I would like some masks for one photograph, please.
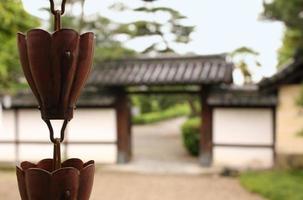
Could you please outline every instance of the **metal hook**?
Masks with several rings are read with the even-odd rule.
[[[61,128],[60,138],[54,138],[54,133],[52,125],[49,119],[45,120],[47,119],[44,120],[48,127],[50,134],[50,139],[53,144],[54,144],[53,153],[53,170],[56,170],[61,168],[61,150],[60,145],[64,140],[64,136],[65,130],[67,126],[68,122],[69,121],[65,119]]]
[[[52,143],[56,143],[56,139],[54,137],[54,133],[52,125],[50,121],[51,120],[44,120],[48,127],[50,135],[50,139]],[[60,136],[59,140],[61,144],[64,140],[65,134],[65,130],[67,126],[68,122],[69,121],[65,119],[61,128]]]

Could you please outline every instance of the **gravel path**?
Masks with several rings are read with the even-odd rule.
[[[148,175],[128,173],[106,172],[98,171],[95,178],[95,183],[91,200],[202,200],[263,200],[259,197],[251,194],[247,192],[241,187],[236,179],[228,178],[224,178],[216,176],[170,175]],[[14,172],[6,173],[0,172],[0,199],[11,200],[20,200],[18,192]]]
[[[210,171],[209,169],[203,169],[199,166],[198,159],[193,157],[188,154],[183,146],[182,141],[180,130],[182,125],[187,119],[183,117],[149,125],[138,126],[134,126],[133,131],[133,158],[131,163],[124,167],[129,169],[133,168],[136,172],[159,173],[174,173],[181,174],[188,173],[193,174],[202,173]]]
[[[161,122],[149,125],[134,126],[133,131],[133,139],[134,161],[143,159],[146,160],[154,160],[164,162],[173,162],[175,161],[188,162],[192,163],[193,162],[197,163],[197,159],[190,157],[183,146],[181,136],[180,130],[182,125],[187,119],[182,117]]]

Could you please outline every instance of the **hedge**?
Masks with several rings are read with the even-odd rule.
[[[170,119],[182,116],[186,116],[190,115],[190,107],[187,105],[189,104],[178,104],[176,105],[171,107],[165,110],[157,112],[153,112],[147,113],[137,116],[133,117],[132,121],[134,125],[135,124],[144,124],[153,123],[161,121],[168,119]]]
[[[199,154],[200,132],[201,120],[199,117],[195,117],[187,120],[182,126],[182,134],[183,144],[189,153],[194,156],[198,156]]]

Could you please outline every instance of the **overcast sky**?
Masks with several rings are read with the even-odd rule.
[[[191,25],[195,25],[196,29],[192,36],[192,40],[189,44],[176,47],[179,53],[193,52],[199,54],[214,54],[218,53],[229,52],[239,47],[244,46],[250,47],[260,53],[260,60],[263,68],[256,73],[268,76],[275,72],[277,61],[277,50],[281,45],[281,40],[284,28],[282,24],[278,22],[273,22],[263,21],[259,19],[262,11],[262,0],[171,0],[158,0],[157,4],[171,7],[176,9],[184,15],[188,17],[187,23]],[[99,12],[104,15],[112,18],[118,21],[130,21],[139,17],[131,13],[120,14],[114,13],[108,9],[108,6],[119,1],[115,0],[86,0],[86,4],[85,11],[87,15]],[[23,0],[25,9],[29,12],[44,19],[48,17],[47,13],[40,10],[43,7],[49,7],[49,0]],[[142,49],[142,44],[147,41],[141,40],[126,43],[128,46],[136,49]],[[140,0],[125,1],[127,0],[121,0],[134,7],[139,6]],[[61,0],[56,1],[61,3]]]

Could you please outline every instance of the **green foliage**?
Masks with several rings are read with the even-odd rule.
[[[297,50],[299,50],[303,48],[303,34],[302,30],[293,28],[287,28],[284,33],[283,40],[283,46],[278,50],[279,56],[278,58],[279,66],[283,66],[283,64],[287,62],[290,58],[293,58]]]
[[[120,2],[116,3],[111,7],[116,10],[122,11],[131,11],[143,14],[154,15],[154,20],[139,20],[128,23],[122,24],[116,29],[115,34],[123,34],[129,37],[127,39],[132,39],[140,37],[146,37],[157,36],[162,40],[156,41],[151,40],[150,44],[140,53],[146,54],[155,53],[175,53],[173,45],[182,43],[185,44],[190,42],[190,35],[194,30],[194,26],[188,26],[183,24],[182,20],[187,18],[176,10],[168,7],[154,7],[151,1],[148,3],[143,4],[145,5],[134,9],[131,9],[126,5]],[[164,22],[158,22],[155,14],[164,13],[168,15],[169,19]]]
[[[188,105],[189,104],[177,104],[165,110],[154,112],[145,113],[138,116],[133,117],[133,120],[132,120],[134,124],[146,124],[153,123],[161,121],[178,117],[183,116],[188,116],[190,113],[190,109]]]
[[[186,17],[176,10],[172,9],[173,8],[163,7],[155,7],[151,8],[143,7],[139,7],[133,10],[136,11],[150,13],[162,12],[170,14],[170,16],[174,19],[185,19]]]
[[[303,0],[293,0],[289,1],[281,0],[275,0],[270,3],[264,4],[264,11],[263,16],[268,19],[273,20],[280,21],[285,24],[287,28],[284,35],[282,47],[279,50],[279,61],[280,67],[284,63],[289,59],[293,57],[296,50],[303,48],[303,33],[302,29],[303,25]]]
[[[115,31],[115,33],[122,34],[127,34],[130,38],[134,39],[133,38],[144,36],[149,36],[161,34],[160,29],[161,24],[154,22],[143,21],[139,20],[141,21],[131,22],[133,23],[124,24],[120,25]]]
[[[85,18],[83,11],[85,4],[85,0],[74,0],[66,2],[70,4],[70,8],[76,5],[80,5],[82,9],[81,15],[77,16],[73,15],[70,11],[73,9],[67,11],[62,21],[63,27],[68,27],[73,28],[79,31],[87,31],[87,30],[95,32],[96,36],[96,51],[95,62],[99,63],[110,60],[134,56],[136,53],[132,50],[127,48],[115,38],[122,35],[127,36],[128,40],[134,39],[140,37],[145,37],[158,36],[162,39],[161,43],[157,42],[152,43],[141,52],[147,54],[153,52],[161,53],[174,52],[173,48],[171,46],[172,43],[188,43],[190,40],[190,35],[194,28],[195,27],[182,25],[180,20],[186,18],[174,9],[165,7],[159,7],[151,8],[147,6],[137,8],[132,10],[134,12],[150,13],[164,12],[170,14],[170,19],[164,23],[159,23],[155,21],[138,20],[130,23],[121,23],[115,22],[104,16],[96,15],[95,17]],[[131,10],[127,5],[121,2],[118,2],[113,5],[110,8],[116,11],[122,12]],[[174,41],[168,41],[166,38],[166,33],[163,29],[163,27],[171,27],[170,33],[175,36]]]
[[[153,99],[149,97],[151,96],[133,96],[133,102],[136,102],[136,105],[135,103],[133,104],[139,108],[141,113],[143,114],[153,112],[158,111],[160,110],[156,107],[155,103],[156,104],[158,103]]]
[[[245,83],[251,83],[252,81],[252,75],[250,71],[250,67],[246,61],[247,58],[249,57],[253,57],[255,66],[260,67],[261,65],[259,62],[257,56],[258,58],[259,53],[252,49],[244,46],[237,49],[230,53],[231,59],[232,57],[234,64],[235,62],[235,67],[237,67],[241,72],[244,77]]]
[[[303,129],[302,129],[296,133],[296,136],[303,137]]]
[[[245,54],[257,56],[259,55],[259,53],[248,47],[244,46],[242,47],[241,47],[237,49],[236,49],[229,55],[234,56],[235,56],[239,54]]]
[[[24,32],[31,28],[37,27],[39,24],[38,20],[30,15],[24,11],[21,0],[12,0],[8,1],[0,1],[0,19],[1,23],[0,30],[0,83],[0,89],[1,93],[5,93],[14,91],[18,85],[20,81],[19,79],[21,75],[20,65],[18,61],[18,56],[16,44],[16,36],[17,32]]]
[[[198,117],[194,117],[196,118],[191,118],[185,122],[182,126],[182,135],[183,143],[185,147],[190,154],[194,156],[198,156],[199,154],[200,133],[201,119]]]
[[[127,48],[124,48],[121,43],[117,42],[117,43],[112,42],[111,44],[107,46],[99,45],[95,48],[95,55],[94,60],[97,64],[108,61],[120,59],[125,58],[133,57],[135,54],[135,52],[134,51]]]
[[[264,12],[263,14],[266,18],[279,21],[284,22],[287,27],[294,28],[298,28],[303,26],[302,9],[303,11],[303,0],[293,0],[289,1],[281,0],[275,0],[270,3],[265,3],[264,6]]]
[[[141,113],[158,112],[159,111],[165,110],[177,104],[183,104],[188,102],[187,99],[191,99],[186,95],[169,95],[171,96],[163,95],[133,95],[132,98],[132,102],[134,106],[138,107]]]
[[[243,186],[250,191],[256,193],[260,194],[266,198],[270,200],[303,200],[303,185],[301,184],[303,181],[303,170],[298,170],[284,171],[274,170],[276,171],[252,172],[246,172],[240,176],[240,181]]]
[[[303,107],[303,85],[302,83],[299,95],[296,100],[296,104],[301,107]]]
[[[94,32],[96,37],[95,53],[94,60],[97,67],[101,63],[107,61],[119,59],[129,57],[133,57],[136,53],[135,51],[124,47],[122,43],[116,40],[115,36],[122,33],[118,31],[116,27],[120,27],[120,24],[112,21],[112,20],[104,16],[97,14],[93,17],[85,18],[84,13],[85,0],[74,0],[66,2],[72,7],[77,4],[81,6],[81,14],[76,16],[71,12],[73,10],[67,10],[66,13],[62,19],[62,27],[72,28],[79,31],[79,32],[90,31]]]

